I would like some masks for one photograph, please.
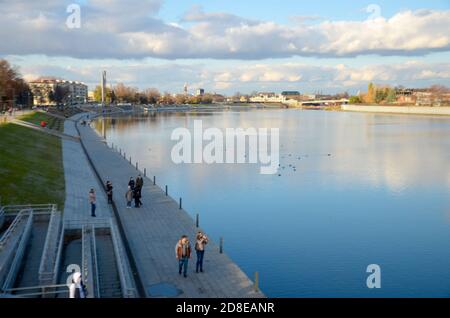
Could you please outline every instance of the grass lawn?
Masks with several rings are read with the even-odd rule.
[[[19,119],[38,125],[40,125],[41,121],[43,121],[47,122],[47,127],[51,129],[57,130],[61,132],[63,132],[64,128],[64,120],[62,119],[57,118],[44,113],[38,112],[33,112],[31,113],[23,116]]]
[[[13,124],[9,123],[0,125],[0,193],[2,204],[38,204],[57,203],[59,209],[63,209],[65,197],[65,183],[62,156],[62,147],[60,138],[53,136],[31,129]]]

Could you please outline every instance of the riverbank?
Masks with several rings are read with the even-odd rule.
[[[406,114],[427,115],[431,115],[450,116],[450,107],[437,107],[415,106],[383,106],[361,105],[342,105],[341,109],[344,111],[361,112],[383,113]]]
[[[0,178],[2,185],[0,188],[0,195],[2,200],[1,204],[38,204],[57,203],[60,208],[64,205],[65,190],[64,171],[62,161],[62,154],[61,139],[57,137],[49,135],[39,131],[17,125],[12,123],[0,124]]]
[[[122,227],[147,297],[215,298],[219,297],[232,298],[259,298],[264,297],[263,293],[255,290],[254,284],[242,270],[213,242],[209,242],[205,258],[205,268],[203,273],[195,273],[195,255],[191,258],[187,279],[178,274],[177,261],[174,254],[174,248],[181,235],[188,235],[194,243],[196,234],[199,229],[193,220],[177,201],[168,196],[160,187],[154,184],[152,179],[147,177],[143,167],[138,167],[120,153],[109,147],[97,132],[87,126],[79,126],[80,136],[87,155],[102,183],[108,180],[112,181],[114,188],[115,206],[117,210],[117,218]],[[124,193],[126,193],[128,181],[131,176],[135,177],[140,173],[144,178],[144,186],[142,190],[142,197],[143,205],[139,208],[127,209]]]

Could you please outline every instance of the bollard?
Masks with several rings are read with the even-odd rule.
[[[255,292],[259,292],[259,272],[255,272],[255,279],[254,286]]]
[[[199,228],[199,215],[197,212],[196,217],[196,227]]]
[[[182,199],[180,196],[179,203],[179,209],[182,210]]]
[[[136,162],[136,170],[138,170],[138,162]]]
[[[147,176],[146,169],[145,167],[144,169],[144,177],[146,177]]]
[[[168,187],[166,184],[165,189],[165,195],[168,196]]]
[[[120,147],[119,150],[119,154],[122,155],[122,152]]]
[[[156,185],[156,178],[157,177],[153,176],[153,185]]]
[[[129,162],[131,165],[132,160],[131,156],[130,155]]]
[[[126,152],[124,152],[123,155],[124,159],[126,159]]]
[[[220,254],[223,254],[223,237],[220,237],[220,243],[219,250]]]

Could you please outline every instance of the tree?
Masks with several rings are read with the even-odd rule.
[[[143,94],[145,94],[148,103],[152,104],[156,104],[159,100],[161,98],[161,94],[160,93],[157,89],[153,88],[149,88],[149,89],[144,90]]]
[[[188,96],[184,94],[177,94],[175,97],[175,103],[180,105],[182,104],[186,104],[188,101]]]
[[[51,91],[48,96],[49,100],[54,102],[58,105],[63,104],[66,100],[69,95],[70,91],[68,87],[59,85],[57,85],[54,90],[55,91]]]
[[[376,94],[376,88],[375,84],[371,83],[369,83],[368,86],[368,91],[365,97],[365,102],[369,103],[373,103],[375,102]]]
[[[170,93],[166,92],[165,92],[163,96],[161,97],[159,102],[163,104],[174,104],[174,99]]]
[[[109,104],[115,101],[115,96],[113,91],[111,91],[111,89],[107,87],[105,87],[105,103],[108,104]],[[94,100],[99,103],[103,102],[102,101],[101,86],[99,85],[97,85],[94,91]]]
[[[395,102],[397,98],[395,89],[391,88],[388,88],[386,99],[387,103],[393,103]]]
[[[31,105],[31,91],[29,87],[25,81],[21,77],[19,72],[17,68],[10,65],[9,62],[3,59],[0,59],[0,109],[3,110],[9,107],[15,106],[16,102],[18,102],[23,105],[27,106]]]
[[[201,102],[204,104],[211,104],[213,101],[213,96],[210,94],[206,94],[201,97]]]
[[[361,98],[358,96],[351,96],[349,99],[349,103],[352,104],[357,104],[361,103]]]

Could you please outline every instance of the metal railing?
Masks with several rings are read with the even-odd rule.
[[[28,204],[24,205],[7,205],[1,206],[0,210],[0,214],[11,214],[18,213],[22,210],[28,209],[32,209],[35,214],[38,213],[50,213],[52,210],[56,209],[56,204]]]
[[[64,220],[64,228],[67,230],[78,230],[82,229],[83,226],[87,225],[91,225],[95,228],[105,228],[109,229],[110,225],[109,218],[90,218],[88,219],[68,220]]]
[[[39,277],[39,282],[42,284],[48,284],[55,283],[57,274],[55,271],[55,266],[57,261],[59,244],[59,240],[61,235],[62,225],[62,216],[60,212],[56,210],[56,206],[54,206],[51,213],[42,255],[38,273]]]
[[[82,279],[86,286],[88,291],[88,298],[99,298],[99,287],[97,281],[98,271],[94,248],[95,246],[94,240],[95,240],[95,231],[93,225],[84,225],[82,229]]]
[[[28,217],[27,222],[21,235],[19,243],[15,252],[15,254],[8,273],[5,280],[3,284],[2,290],[8,289],[8,288],[12,287],[16,278],[18,273],[21,266],[22,260],[25,253],[28,242],[31,235],[32,228],[33,222],[33,210],[22,210],[18,218],[24,219],[27,215]]]
[[[114,250],[116,259],[116,263],[119,275],[120,283],[121,283],[122,295],[125,298],[134,298],[139,297],[134,283],[134,280],[130,271],[130,267],[127,261],[127,257],[120,237],[119,231],[113,220],[110,220],[111,236],[113,243]]]
[[[12,294],[16,297],[29,297],[44,296],[48,294],[52,294],[54,295],[56,294],[67,293],[69,292],[67,284],[54,284],[50,285],[43,285],[26,287],[16,288],[9,288],[4,290],[5,293]],[[64,287],[64,289],[50,291],[49,289],[60,288],[60,287]],[[26,293],[26,291],[32,291],[35,290],[39,292],[32,292]],[[18,292],[22,292],[19,294],[14,294]]]
[[[13,221],[0,239],[0,251],[5,247],[7,243],[11,238],[13,234],[14,234],[18,227],[21,223],[26,211],[28,211],[24,209],[22,209]]]

